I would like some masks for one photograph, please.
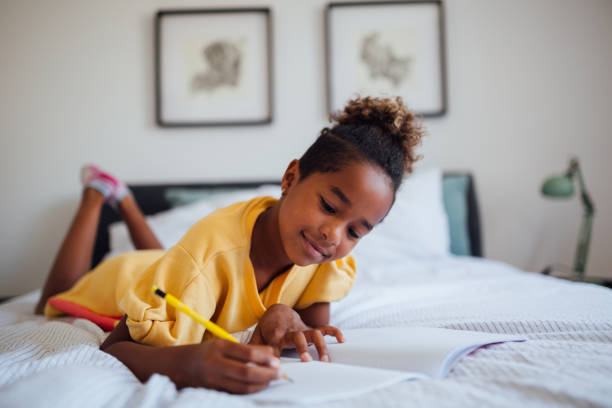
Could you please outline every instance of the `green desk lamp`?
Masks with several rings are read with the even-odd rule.
[[[580,189],[580,195],[584,210],[581,227],[579,233],[573,268],[573,272],[578,274],[578,280],[583,281],[584,277],[591,234],[593,218],[595,211],[593,202],[586,189],[578,161],[575,157],[570,160],[569,167],[565,174],[553,176],[545,180],[540,190],[544,196],[555,198],[568,198],[574,195],[574,183],[576,179]],[[552,266],[548,266],[541,273],[548,274],[553,270]]]

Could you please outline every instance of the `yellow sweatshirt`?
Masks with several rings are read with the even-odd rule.
[[[277,277],[260,293],[257,288],[254,271],[249,255],[253,227],[258,216],[266,209],[274,205],[278,200],[270,197],[259,197],[249,201],[237,203],[212,213],[195,224],[178,243],[167,251],[151,250],[130,252],[104,261],[77,282],[73,288],[53,297],[83,306],[96,314],[107,316],[121,316],[127,313],[127,323],[132,339],[142,343],[158,346],[197,343],[202,341],[206,329],[186,315],[176,310],[150,291],[153,285],[176,296],[203,316],[231,332],[244,330],[254,325],[271,305],[281,303],[297,309],[304,309],[316,302],[330,302],[344,297],[353,285],[355,276],[355,264],[352,255],[329,263],[301,267],[296,265]],[[64,313],[47,302],[45,310],[46,316],[57,316]]]

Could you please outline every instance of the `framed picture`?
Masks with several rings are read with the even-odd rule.
[[[272,119],[272,51],[269,7],[236,9],[165,10],[158,12],[155,20],[156,70],[156,120],[159,125],[171,127],[185,126],[249,125],[270,123]]]
[[[423,116],[442,116],[447,108],[443,15],[442,2],[438,0],[398,1],[343,3],[330,3],[326,10],[326,31],[328,110],[332,112],[342,109],[348,100],[359,94],[363,96],[401,96],[408,107],[414,112]]]

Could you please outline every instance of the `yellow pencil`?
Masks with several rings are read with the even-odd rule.
[[[218,337],[237,343],[239,341],[229,333],[219,326],[212,322],[203,318],[200,314],[190,308],[173,295],[164,292],[154,285],[152,289],[153,292],[167,301],[172,306],[186,314],[202,325],[208,330]]]
[[[237,343],[239,343],[238,340],[225,330],[216,324],[206,319],[198,313],[186,305],[174,296],[161,290],[154,284],[151,291],[165,300],[172,306],[186,314],[205,327],[205,328],[218,337]],[[280,375],[285,379],[293,382],[284,372]]]

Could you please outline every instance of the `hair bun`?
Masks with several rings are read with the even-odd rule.
[[[408,173],[412,172],[412,164],[420,158],[413,150],[419,145],[424,134],[421,124],[416,115],[405,106],[401,97],[389,98],[377,98],[369,97],[358,97],[349,101],[343,110],[330,115],[330,121],[335,122],[333,127],[345,125],[364,125],[377,126],[396,143],[398,144],[404,154],[404,170]]]

